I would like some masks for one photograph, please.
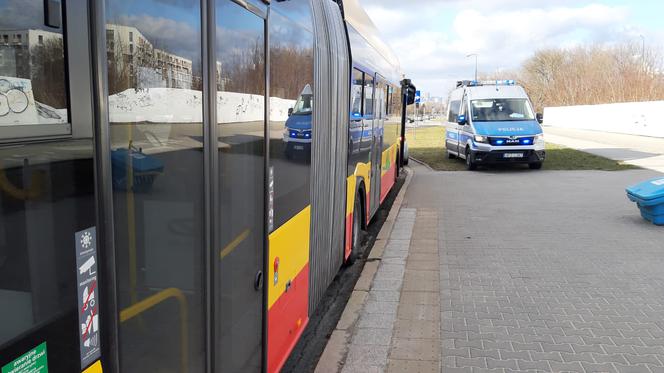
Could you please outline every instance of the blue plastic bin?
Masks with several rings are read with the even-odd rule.
[[[633,202],[637,203],[643,218],[657,225],[664,225],[664,178],[660,177],[630,187],[626,189],[628,198]]]
[[[112,176],[114,188],[121,190],[127,190],[129,185],[127,180],[128,168],[128,160],[131,159],[133,177],[132,182],[132,191],[137,192],[146,192],[150,190],[157,176],[163,173],[164,167],[163,162],[159,159],[132,148],[128,149],[116,149],[111,152],[112,170]]]

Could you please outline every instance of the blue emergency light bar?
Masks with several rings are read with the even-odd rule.
[[[464,86],[469,87],[488,86],[492,85],[499,86],[512,86],[516,85],[516,80],[486,80],[482,81],[470,80],[466,80],[457,82],[457,87],[461,87]]]

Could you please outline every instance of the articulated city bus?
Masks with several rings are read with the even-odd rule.
[[[364,230],[394,185],[403,159],[405,105],[412,103],[413,85],[402,78],[397,57],[383,42],[357,0],[0,0],[0,367],[3,372],[279,372],[340,267],[357,257],[360,230]]]

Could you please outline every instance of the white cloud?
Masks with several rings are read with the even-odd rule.
[[[200,32],[195,25],[167,18],[148,15],[132,15],[122,14],[115,17],[109,18],[111,23],[118,23],[124,25],[136,27],[155,47],[168,51],[196,61],[200,60]]]
[[[567,0],[545,0],[536,2],[524,0],[448,0],[399,1],[395,0],[361,0],[369,14],[400,58],[404,72],[422,89],[436,95],[446,95],[455,80],[472,78],[474,71],[474,59],[464,57],[470,53],[479,53],[480,72],[493,72],[499,69],[514,69],[537,50],[549,47],[570,47],[583,43],[603,43],[620,41],[634,37],[635,29],[628,24],[630,13],[626,7],[604,5],[595,3],[579,5],[579,1]]]

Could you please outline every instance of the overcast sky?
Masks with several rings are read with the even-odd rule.
[[[664,23],[661,18],[664,13],[664,0],[598,0],[594,1],[570,0],[360,0],[386,40],[399,56],[403,70],[420,89],[436,96],[446,96],[456,79],[473,79],[475,60],[465,56],[472,53],[479,54],[479,72],[492,73],[501,70],[515,69],[538,49],[549,47],[571,47],[581,44],[601,44],[630,41],[640,44],[642,34],[648,46],[658,48],[664,43]]]

